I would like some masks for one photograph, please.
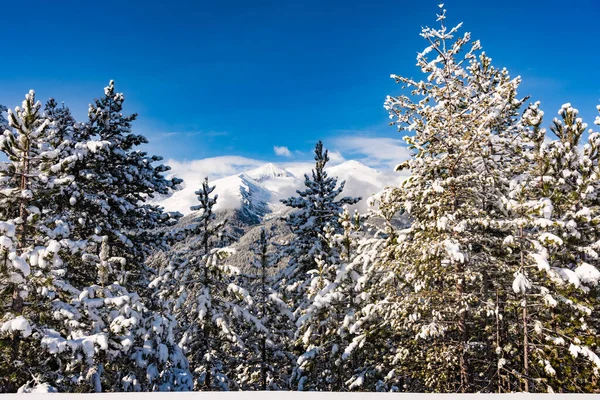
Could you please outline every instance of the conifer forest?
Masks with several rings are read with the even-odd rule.
[[[149,140],[136,133],[136,115],[126,112],[126,98],[112,80],[89,105],[87,119],[79,122],[59,99],[39,100],[33,90],[0,111],[0,393],[60,392],[74,393],[140,391],[331,391],[471,393],[550,392],[600,393],[600,114],[588,125],[569,102],[557,110],[542,110],[542,105],[519,91],[521,80],[495,64],[475,38],[459,26],[447,27],[445,10],[441,6],[434,24],[421,32],[423,46],[413,70],[391,75],[397,95],[381,96],[391,127],[411,152],[410,158],[395,167],[409,177],[371,197],[369,212],[354,211],[360,198],[345,193],[345,182],[329,172],[327,143],[319,141],[314,148],[314,166],[295,195],[280,200],[281,212],[272,218],[261,218],[256,208],[223,213],[210,176],[195,191],[195,203],[187,216],[163,208],[155,199],[168,198],[185,184],[157,157],[139,149]]]

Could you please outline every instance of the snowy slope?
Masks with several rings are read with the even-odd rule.
[[[285,208],[279,200],[296,194],[296,190],[304,188],[304,178],[303,174],[311,172],[312,164],[307,163],[283,165],[269,163],[262,166],[212,181],[216,187],[215,192],[219,195],[216,210],[241,210],[245,213],[260,218],[270,214],[283,212]],[[367,199],[389,185],[397,185],[401,178],[390,174],[384,174],[357,161],[347,161],[341,164],[326,169],[330,176],[337,176],[339,181],[346,180],[343,196],[359,196],[364,199],[355,207],[364,213],[367,209]],[[157,202],[168,211],[178,211],[185,215],[190,213],[189,207],[197,203],[194,193],[198,188],[186,186],[184,181],[184,188],[170,197]]]
[[[359,211],[364,212],[367,210],[367,200],[372,196],[378,193],[387,186],[396,185],[401,181],[398,177],[390,175],[385,175],[380,172],[357,161],[351,160],[335,166],[328,168],[327,171],[330,176],[337,176],[340,181],[345,180],[346,182],[343,194],[346,196],[363,197],[358,206]]]

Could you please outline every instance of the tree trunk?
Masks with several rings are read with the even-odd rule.
[[[212,386],[212,374],[211,333],[212,316],[209,308],[207,311],[204,329],[204,335],[206,342],[208,358],[206,366],[206,371],[205,386],[206,390],[211,390]],[[204,227],[203,245],[204,249],[204,257],[208,257],[209,245],[209,221],[206,217]],[[211,285],[208,264],[205,259],[204,266],[204,280],[205,288],[207,289],[209,298],[210,298],[210,291]]]
[[[17,243],[17,254],[21,254],[26,245],[26,237],[27,231],[26,227],[27,211],[27,200],[23,197],[23,193],[28,187],[29,159],[28,161],[29,149],[29,141],[25,139],[24,153],[22,161],[22,167],[20,184],[19,215],[21,221],[20,230]],[[23,314],[24,300],[21,296],[20,289],[18,284],[12,284],[13,288],[11,307],[11,311],[17,315]],[[20,359],[20,348],[21,336],[18,334],[14,334],[11,344],[11,354],[12,362],[16,361]]]
[[[21,220],[20,230],[17,245],[17,249],[19,254],[22,252],[26,245],[26,238],[27,230],[26,226],[27,214],[27,201],[23,196],[23,192],[28,189],[29,162],[28,158],[29,154],[29,147],[30,145],[29,140],[26,139],[24,144],[22,164],[21,167],[21,177],[19,189],[20,189],[19,212],[19,217]],[[12,299],[11,310],[16,314],[21,314],[23,307],[23,300],[21,297],[18,285],[14,285]]]
[[[466,320],[466,308],[464,302],[464,269],[459,262],[455,262],[456,284],[456,295],[459,308],[458,328],[460,344],[459,349],[460,386],[459,391],[463,393],[468,392],[470,387],[469,364],[466,354],[467,349],[466,346],[468,339]],[[453,200],[452,203],[452,212],[455,213],[460,207],[457,189],[454,185],[450,185]],[[449,175],[456,179],[456,171],[455,169],[456,163],[451,168]]]
[[[525,387],[525,392],[530,392],[529,381],[529,371],[528,348],[528,332],[527,325],[528,327],[527,305],[527,301],[524,295],[523,298],[523,349],[524,354],[523,363],[523,374],[525,379],[524,383]]]
[[[208,354],[208,358],[206,366],[206,376],[204,384],[206,390],[211,390],[212,386],[212,363],[211,344],[211,330],[210,332],[211,321],[210,310],[207,314],[207,322],[205,322],[204,334],[206,342],[207,349],[205,354]]]
[[[459,391],[463,393],[468,392],[470,384],[469,385],[468,361],[466,354],[466,344],[468,339],[466,323],[466,311],[463,304],[464,294],[464,273],[457,262],[456,267],[457,279],[456,288],[459,305],[461,309],[459,313],[458,328],[461,343],[459,347],[460,377],[460,387]]]
[[[523,331],[523,369],[525,393],[530,391],[529,384],[529,371],[528,348],[528,327],[527,304],[526,294],[524,292],[522,299],[522,303],[523,311],[522,315]],[[525,265],[525,258],[523,242],[524,238],[524,231],[522,225],[519,230],[520,236],[520,267],[521,273],[524,273]]]
[[[265,391],[267,387],[267,370],[266,363],[267,365],[266,343],[266,339],[263,334],[262,338],[261,339],[261,390]]]
[[[497,389],[498,393],[502,393],[502,376],[500,364],[499,362],[502,357],[502,330],[502,326],[501,315],[503,315],[503,303],[501,306],[501,301],[498,289],[496,291],[496,344],[496,348],[500,350],[497,355]]]

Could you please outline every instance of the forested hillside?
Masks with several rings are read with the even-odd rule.
[[[300,179],[272,164],[213,183],[209,176],[195,192],[189,215],[162,208],[160,198],[188,202],[177,195],[183,184],[161,160],[139,149],[148,139],[136,133],[136,114],[127,114],[125,98],[112,81],[89,106],[87,120],[76,121],[68,107],[51,98],[42,105],[32,89],[19,106],[0,108],[0,298],[0,392],[68,392],[281,390],[432,392],[600,392],[600,128],[587,126],[574,106],[566,102],[554,118],[546,118],[541,104],[518,92],[521,79],[496,66],[471,34],[445,25],[445,11],[441,6],[435,27],[421,31],[426,48],[417,54],[417,79],[392,74],[398,95],[384,97],[384,108],[412,154],[395,168],[409,177],[378,192],[381,174],[357,162],[331,169],[326,143],[315,143],[313,170]],[[368,184],[360,197],[335,175],[341,171]],[[235,207],[220,207],[219,185],[232,190]]]

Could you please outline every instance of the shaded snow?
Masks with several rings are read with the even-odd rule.
[[[600,273],[597,268],[587,263],[583,263],[575,269],[575,273],[581,282],[595,286],[600,282]]]
[[[32,329],[30,325],[28,320],[21,316],[19,316],[11,320],[6,321],[0,328],[0,331],[5,332],[13,332],[20,331],[23,337],[29,337],[32,333]]]

